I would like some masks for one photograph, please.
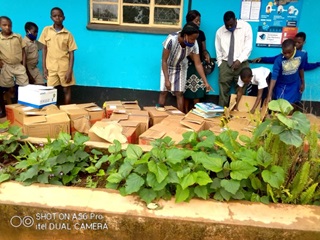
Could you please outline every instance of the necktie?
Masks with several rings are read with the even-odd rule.
[[[232,31],[230,39],[230,43],[228,57],[228,66],[231,67],[233,63],[234,51],[234,31]]]
[[[248,82],[247,91],[248,96],[251,92],[252,90],[252,83],[250,82],[249,84]]]

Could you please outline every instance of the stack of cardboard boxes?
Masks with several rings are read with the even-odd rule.
[[[183,139],[183,133],[190,131],[199,132],[203,130],[210,130],[216,134],[219,134],[226,129],[238,131],[242,135],[251,136],[257,121],[262,121],[267,112],[266,106],[261,109],[260,113],[260,117],[248,113],[255,102],[256,97],[242,96],[241,100],[238,106],[239,111],[233,111],[236,95],[232,93],[229,108],[225,109],[224,115],[220,117],[206,118],[201,117],[191,112],[187,113],[186,115],[173,106],[165,106],[165,111],[157,111],[154,106],[148,106],[141,109],[137,101],[106,101],[103,109],[94,103],[75,104],[55,106],[57,93],[56,89],[33,85],[19,88],[18,104],[6,105],[7,119],[14,125],[21,127],[25,135],[33,137],[45,137],[56,138],[60,132],[70,133],[73,136],[77,131],[88,135],[91,141],[108,142],[112,142],[113,136],[118,136],[126,142],[135,144],[150,145],[153,140],[159,139],[168,136],[177,143]],[[320,129],[320,119],[312,114],[306,114],[310,121]]]

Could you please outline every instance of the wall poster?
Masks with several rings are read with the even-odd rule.
[[[276,0],[272,1],[268,0],[261,0],[260,21],[257,34],[256,43],[256,47],[281,47],[281,43],[286,39],[294,37],[298,30],[297,25],[298,27],[299,18],[301,11],[302,4],[302,0]]]
[[[241,4],[241,8],[240,19],[247,21],[259,21],[259,17],[261,5],[261,0],[242,0]]]

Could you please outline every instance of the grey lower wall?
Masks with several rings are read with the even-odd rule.
[[[173,199],[169,201],[158,201],[160,208],[156,210],[151,210],[135,196],[122,197],[118,192],[104,189],[92,189],[35,184],[30,186],[25,186],[16,182],[8,182],[0,184],[0,240],[59,239],[85,240],[89,239],[142,240],[202,240],[210,240],[214,239],[221,240],[233,239],[240,240],[264,240],[287,239],[316,240],[320,239],[320,207],[311,206],[272,204],[266,205],[258,203],[242,202],[233,202],[223,203],[210,200],[205,201],[195,199],[187,203],[176,204]]]
[[[152,91],[118,88],[91,87],[85,86],[76,86],[78,85],[72,87],[72,102],[77,103],[96,102],[101,107],[105,101],[114,100],[120,100],[125,101],[138,100],[140,107],[147,106],[154,106],[158,102],[159,92],[157,91]],[[304,101],[303,104],[305,112],[312,113],[316,115],[320,116],[320,102],[316,102]],[[218,95],[207,95],[202,101],[214,102],[214,103],[218,104]],[[170,94],[168,94],[167,101],[167,105],[171,105],[176,106],[176,98]],[[63,104],[63,93],[61,89],[58,89],[59,91],[58,103],[59,105]]]

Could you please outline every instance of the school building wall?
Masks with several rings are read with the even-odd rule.
[[[50,18],[50,8],[57,6],[63,9],[66,17],[63,25],[73,33],[79,49],[75,52],[75,63],[74,68],[77,84],[72,97],[74,101],[95,101],[99,103],[105,100],[114,98],[127,100],[131,97],[137,99],[145,104],[157,102],[162,48],[162,43],[168,34],[158,34],[93,30],[87,29],[89,0],[53,0],[49,1],[33,0],[26,4],[24,0],[16,0],[12,1],[1,1],[0,15],[5,15],[11,18],[13,23],[13,31],[25,36],[24,25],[26,21],[34,21],[39,27],[39,36],[43,27],[53,24]],[[184,0],[184,8],[183,20],[188,10],[188,3],[192,3],[191,9],[197,9],[202,15],[201,29],[205,32],[207,39],[207,47],[212,56],[215,57],[214,42],[215,32],[223,23],[223,13],[232,9],[238,18],[240,14],[241,0],[214,1],[210,0]],[[320,9],[320,2],[316,0],[304,1],[298,25],[300,31],[307,32],[307,42],[303,48],[308,51],[309,62],[320,61],[319,29],[317,25],[317,13],[314,9]],[[319,80],[320,68],[305,73],[306,89],[303,95],[304,101],[320,102]],[[273,56],[280,52],[281,48],[263,48],[254,46],[259,22],[250,22],[253,30],[253,40],[254,44],[251,59],[262,56]],[[218,91],[218,68],[207,78],[214,89],[207,98],[217,100]],[[252,64],[251,67],[259,67],[261,64]],[[175,103],[173,98],[169,97],[169,102]],[[271,69],[273,65],[263,65]]]

